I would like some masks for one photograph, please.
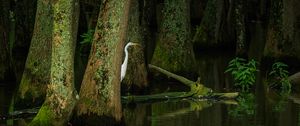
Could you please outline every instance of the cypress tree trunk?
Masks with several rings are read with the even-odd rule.
[[[270,15],[270,19],[268,27],[267,35],[267,39],[264,51],[264,55],[266,56],[273,57],[277,57],[275,58],[286,56],[299,58],[297,59],[300,60],[300,42],[299,44],[300,38],[300,26],[299,22],[300,18],[300,14],[299,9],[300,5],[300,1],[296,0],[271,0]]]
[[[77,34],[81,36],[82,35],[94,30],[95,28],[99,12],[101,0],[80,0],[80,14],[79,21],[78,32]],[[88,59],[88,56],[90,52],[91,43],[92,42],[83,44],[84,39],[85,38],[81,37],[77,40],[78,42],[76,43],[75,58],[74,70],[75,72],[75,87],[77,91],[79,91],[87,63]],[[92,38],[93,35],[89,36]]]
[[[139,1],[140,0],[131,0],[131,4],[130,11],[128,29],[128,34],[127,41],[138,43],[142,46],[140,47],[131,47],[128,49],[129,53],[128,67],[127,70],[126,75],[123,81],[122,82],[129,86],[133,85],[139,88],[143,88],[143,87],[147,86],[148,81],[147,78],[147,72],[145,62],[144,50],[145,44],[144,37],[143,28],[141,20],[143,20],[141,16]]]
[[[222,31],[222,22],[224,22],[224,20],[223,18],[225,13],[224,12],[224,1],[220,0],[208,0],[206,4],[206,5],[203,17],[202,18],[200,26],[199,25],[196,29],[196,32],[193,38],[193,40],[196,44],[198,46],[217,46],[224,45],[223,41],[219,39],[221,39]]]
[[[14,4],[13,3],[14,17],[15,22],[12,22],[10,27],[14,27],[13,31],[10,32],[12,32],[12,36],[11,40],[12,46],[11,50],[12,52],[12,58],[13,62],[12,62],[15,73],[16,78],[16,82],[19,84],[21,80],[22,77],[25,64],[28,50],[32,39],[35,21],[36,12],[37,0],[16,0]]]
[[[245,54],[247,52],[246,37],[246,32],[245,15],[245,1],[237,0],[232,0],[234,1],[233,4],[234,5],[233,10],[233,16],[235,20],[234,21],[234,25],[236,33],[235,32],[236,38],[236,52],[238,55]]]
[[[268,25],[269,25],[267,33],[267,39],[264,51],[264,55],[266,56],[270,56],[279,57],[282,51],[283,41],[282,22],[283,4],[283,0],[271,0],[270,3],[270,20]]]
[[[36,17],[34,29],[29,52],[21,81],[18,92],[17,99],[17,104],[22,101],[29,103],[37,99],[44,99],[46,92],[46,88],[48,83],[49,85],[50,78],[51,56],[51,47],[53,27],[53,15],[51,3],[48,1],[42,0],[38,0],[37,5]]]
[[[246,15],[246,21],[245,19],[246,25],[246,33],[248,45],[248,59],[254,59],[257,61],[261,62],[261,59],[263,55],[266,41],[266,36],[267,36],[269,13],[268,13],[270,8],[269,4],[270,0],[256,0],[254,1],[249,1],[244,5],[248,5],[245,7]],[[260,88],[258,87],[256,86],[256,88]]]
[[[56,1],[52,1],[50,3],[53,7],[53,21],[52,44],[51,59],[50,82],[47,86],[47,92],[46,99],[36,116],[30,124],[31,125],[66,125],[71,116],[76,101],[75,96],[77,95],[76,91],[74,87],[74,53],[76,41],[79,15],[79,2],[76,0],[60,0]]]
[[[7,81],[7,80],[11,74],[10,75],[11,71],[10,70],[11,66],[9,61],[10,57],[9,52],[9,36],[8,38],[9,30],[9,5],[10,7],[9,1],[5,0],[0,0],[0,14],[1,12],[0,19],[0,82],[3,81]]]
[[[95,116],[108,117],[111,119],[121,120],[121,110],[120,87],[120,73],[121,67],[124,42],[126,38],[127,25],[128,21],[128,15],[130,0],[106,0],[101,3],[100,11],[92,45],[88,63],[85,73],[80,91],[80,99],[78,103],[77,114],[79,116],[86,116],[84,115]]]
[[[189,0],[165,0],[164,7],[162,13],[162,19],[159,30],[159,34],[157,43],[151,63],[172,72],[178,72],[193,73],[195,61],[194,56],[192,44],[190,38],[190,31]]]
[[[145,61],[147,65],[149,61],[151,61],[155,47],[156,34],[157,30],[156,13],[157,12],[152,10],[156,10],[156,1],[152,0],[139,0],[142,1],[139,5],[139,8],[142,8],[142,12],[140,12],[140,15],[142,15],[142,20],[141,18],[142,26],[142,32],[144,35],[144,41],[146,48],[144,52],[146,57],[145,60]]]

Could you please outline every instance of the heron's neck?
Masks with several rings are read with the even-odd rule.
[[[127,47],[129,46],[126,46],[124,51],[125,53],[125,57],[123,62],[121,66],[121,82],[122,80],[125,76],[127,68],[128,58],[128,54]]]
[[[128,47],[130,46],[126,46],[124,52],[125,52],[125,56],[123,64],[128,62]]]

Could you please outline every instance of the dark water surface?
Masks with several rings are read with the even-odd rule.
[[[245,95],[254,97],[246,97],[242,103],[238,103],[235,101],[205,101],[193,100],[167,101],[152,103],[135,104],[134,106],[124,106],[124,113],[125,123],[129,126],[205,126],[300,126],[300,94],[293,93],[288,96],[281,95],[271,89],[267,88],[266,83],[263,83],[264,74],[258,73],[255,91],[250,94]],[[197,57],[197,60],[199,74],[203,83],[217,92],[233,92],[233,84],[232,79],[228,74],[224,74],[224,72],[228,63],[232,58],[226,54],[224,55],[217,54],[205,55]],[[164,89],[171,90],[174,86],[169,83],[169,87]]]
[[[123,104],[123,125],[130,126],[300,126],[300,94],[294,93],[288,96],[282,96],[278,93],[270,89],[266,88],[262,76],[258,75],[255,91],[251,94],[247,94],[248,97],[243,102],[238,105],[236,101],[223,101],[188,99],[165,101],[150,103],[139,103]],[[228,74],[224,74],[225,69],[229,61],[233,57],[217,54],[202,56],[197,57],[197,68],[203,84],[217,92],[234,92],[232,79]],[[11,100],[13,89],[8,86],[4,86],[4,84],[0,84],[0,115],[7,114]],[[162,82],[162,83],[153,83],[153,92],[168,91],[177,90],[182,88],[179,83]],[[23,121],[17,120],[14,121],[0,120],[0,126],[5,125],[21,125]],[[79,125],[74,123],[71,125]]]
[[[276,110],[273,108],[266,108],[276,104],[264,103],[260,104],[268,104],[261,110],[257,107],[255,110],[255,114],[251,115],[246,115],[237,117],[228,113],[228,112],[238,106],[234,105],[229,105],[222,103],[216,103],[212,104],[202,101],[195,103],[190,103],[183,101],[180,102],[166,102],[150,104],[138,104],[134,109],[130,109],[126,108],[124,112],[126,117],[124,118],[130,118],[125,122],[130,126],[151,126],[214,126],[299,126],[300,124],[299,120],[300,118],[299,104],[289,101],[284,105],[282,110]],[[194,106],[192,104],[198,104],[197,108]],[[130,114],[125,114],[130,110]]]

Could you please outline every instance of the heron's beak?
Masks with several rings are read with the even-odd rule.
[[[133,43],[134,46],[137,46],[142,47],[141,44],[137,43]]]

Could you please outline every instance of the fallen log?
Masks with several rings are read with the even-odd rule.
[[[300,91],[300,72],[298,72],[288,77],[288,79],[290,82],[292,86],[293,91],[296,91],[294,92],[299,93]]]
[[[7,115],[1,115],[0,113],[0,121],[3,120],[15,119],[19,119],[23,118],[22,119],[34,117],[37,113],[39,111],[39,107],[35,107],[37,108],[26,109],[14,111],[10,113]]]
[[[157,70],[157,71],[177,80],[183,84],[191,88],[189,92],[172,92],[157,94],[150,95],[134,96],[136,95],[128,96],[123,96],[122,99],[130,102],[142,102],[154,100],[163,100],[188,98],[207,99],[220,99],[218,100],[232,99],[236,98],[239,94],[238,92],[228,93],[215,93],[209,88],[200,83],[200,79],[198,78],[199,79],[195,82],[190,80],[186,78],[175,74],[156,66],[149,64],[149,68],[152,69]]]

